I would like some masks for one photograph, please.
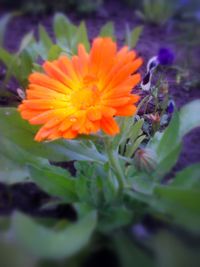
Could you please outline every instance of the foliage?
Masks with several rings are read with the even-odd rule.
[[[31,72],[36,70],[40,70],[42,66],[38,63],[47,60],[53,60],[57,58],[60,54],[66,54],[70,57],[76,53],[77,45],[82,42],[88,51],[90,46],[88,38],[87,28],[84,22],[82,22],[77,26],[71,23],[67,17],[61,13],[56,13],[53,19],[53,27],[55,38],[55,43],[51,38],[44,27],[45,26],[39,25],[38,29],[38,33],[39,37],[37,41],[32,32],[30,32],[24,36],[19,47],[18,51],[15,53],[10,53],[0,46],[0,59],[5,65],[7,69],[5,83],[12,77],[13,77],[19,82],[19,86],[25,89],[28,83],[28,77]],[[132,48],[135,46],[139,39],[142,29],[143,28],[139,27],[132,31],[129,30],[126,35],[128,40],[127,43]],[[109,22],[102,26],[99,33],[100,36],[109,36],[114,38],[114,26],[112,22]]]
[[[167,1],[163,0],[143,0],[138,9],[136,13],[140,18],[147,22],[159,25],[162,25],[169,21],[169,20],[173,18],[184,19],[190,18],[191,19],[195,19],[196,15],[196,10],[198,10],[199,6],[198,0],[183,1],[179,0],[171,0]],[[135,2],[130,0],[129,0],[130,2]],[[133,6],[137,4],[133,3]]]
[[[142,13],[139,13],[142,18],[146,21],[157,24],[163,24],[167,22],[172,16],[174,12],[174,9],[172,4],[171,1],[157,0],[143,0],[143,4]]]

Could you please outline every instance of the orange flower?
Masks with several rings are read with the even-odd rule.
[[[66,55],[59,56],[59,59],[52,62],[46,61],[43,65],[44,73],[40,73],[36,72],[30,75],[29,80],[30,83],[26,92],[26,98],[20,105],[18,109],[24,119],[28,120],[30,124],[43,125],[37,133],[35,137],[35,141],[52,140],[59,138],[65,138],[69,139],[74,138],[79,134],[88,134],[95,133],[101,129],[108,135],[114,135],[118,133],[119,129],[118,125],[114,119],[115,116],[129,116],[135,113],[136,109],[135,103],[140,99],[137,95],[131,94],[132,88],[140,82],[140,74],[134,74],[142,63],[142,58],[136,58],[136,53],[133,51],[128,51],[128,47],[124,47],[117,52],[117,48],[116,43],[109,38],[96,38],[93,42],[89,55],[81,43],[78,47],[78,55],[73,56],[70,60]]]

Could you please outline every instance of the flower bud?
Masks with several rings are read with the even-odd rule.
[[[134,159],[135,164],[138,169],[138,170],[143,171],[149,173],[155,170],[157,165],[156,156],[155,152],[153,150],[146,148],[142,148],[144,149],[138,149],[135,154]]]
[[[154,113],[156,114],[147,114],[145,117],[151,120],[153,124],[154,123],[160,123],[160,116],[158,112]]]
[[[174,61],[175,56],[172,50],[168,48],[164,47],[162,48],[160,48],[159,52],[158,50],[158,54],[157,58],[160,65],[167,66],[172,65]]]

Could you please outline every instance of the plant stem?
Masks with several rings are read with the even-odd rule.
[[[105,140],[105,147],[107,154],[109,162],[110,165],[114,172],[117,179],[119,188],[118,189],[118,193],[121,195],[125,186],[125,179],[120,163],[118,155],[113,149],[111,145],[108,140]]]

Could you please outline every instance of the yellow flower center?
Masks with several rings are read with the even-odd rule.
[[[96,84],[95,85],[96,80],[86,77],[86,79],[84,79],[83,87],[78,90],[74,91],[71,96],[71,102],[73,106],[80,110],[80,109],[84,110],[88,108],[96,105],[100,103],[100,92]]]

